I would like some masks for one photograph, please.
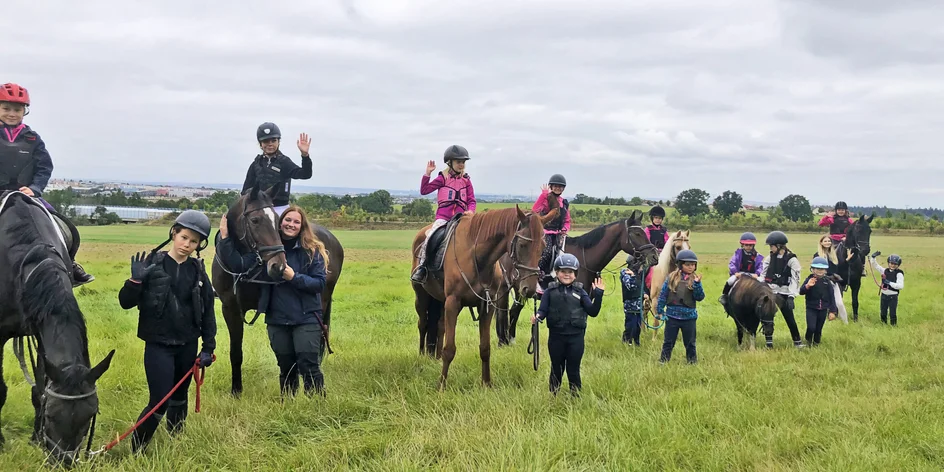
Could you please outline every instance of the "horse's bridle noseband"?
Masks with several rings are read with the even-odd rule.
[[[268,205],[249,210],[245,210],[242,214],[242,218],[244,223],[245,228],[244,235],[239,240],[245,244],[257,257],[260,262],[267,262],[280,253],[284,253],[285,249],[283,245],[271,246],[259,246],[258,243],[252,235],[248,215],[258,211],[263,211],[267,209],[273,209],[275,205]]]
[[[41,429],[44,442],[49,449],[55,453],[58,453],[69,458],[72,462],[78,462],[78,458],[79,452],[82,447],[81,443],[72,450],[66,450],[48,436],[45,426],[45,418],[46,402],[49,397],[65,401],[76,401],[85,399],[97,394],[97,387],[93,387],[92,391],[76,395],[68,395],[56,393],[47,382],[44,392],[41,405]],[[86,452],[91,451],[91,447],[94,436],[98,412],[92,417],[87,441]]]

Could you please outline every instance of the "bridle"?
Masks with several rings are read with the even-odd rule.
[[[256,262],[246,270],[242,272],[237,272],[229,270],[222,262],[222,258],[218,257],[216,259],[223,270],[234,277],[234,285],[243,282],[275,285],[279,282],[258,279],[257,277],[262,274],[261,270],[269,260],[281,253],[285,252],[284,245],[270,246],[260,246],[258,242],[252,234],[249,217],[252,213],[274,208],[271,204],[243,211],[240,218],[243,222],[243,236],[237,239],[243,244],[256,256]]]

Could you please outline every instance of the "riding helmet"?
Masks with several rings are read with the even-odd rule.
[[[788,239],[785,233],[778,231],[773,231],[767,236],[766,241],[766,245],[784,245],[788,243]]]
[[[840,210],[840,209],[844,210],[848,210],[848,207],[846,202],[844,201],[838,201],[835,206],[835,210]]]
[[[828,262],[825,258],[821,257],[815,257],[812,261],[811,266],[812,268],[827,269],[829,268]]]
[[[676,258],[676,262],[680,263],[687,262],[698,262],[697,255],[693,251],[689,250],[682,250],[677,254]]]
[[[209,238],[211,227],[210,222],[207,216],[202,212],[195,210],[186,210],[179,215],[175,221],[175,226],[180,226],[194,231],[201,235],[205,241]]]
[[[279,139],[281,138],[281,133],[279,127],[273,123],[269,122],[265,122],[257,127],[257,141],[261,142],[263,140],[276,138]]]
[[[740,237],[740,243],[743,244],[756,244],[756,236],[751,232],[744,232]]]
[[[30,98],[27,89],[20,86],[14,83],[7,83],[0,86],[0,102],[6,102],[17,103],[29,106],[30,104]]]
[[[548,182],[548,185],[560,185],[566,187],[567,183],[565,177],[561,174],[555,174],[550,177],[550,178]]]
[[[554,262],[554,270],[565,269],[570,269],[576,272],[579,270],[579,261],[574,255],[561,252],[557,257]]]
[[[469,160],[470,158],[467,149],[462,146],[457,145],[453,145],[445,150],[444,155],[444,162],[447,163],[451,160]]]
[[[657,217],[665,218],[666,214],[665,210],[660,206],[657,205],[652,208],[649,212],[649,214],[650,218]]]
[[[891,254],[887,259],[887,262],[899,265],[903,264],[902,263],[902,259],[899,255],[895,254]]]

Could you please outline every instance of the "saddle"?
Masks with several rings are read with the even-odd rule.
[[[441,276],[445,257],[445,251],[460,219],[463,214],[457,214],[444,225],[438,228],[430,235],[426,248],[426,266],[429,271]]]
[[[9,190],[0,192],[0,213],[6,210],[11,198],[21,198],[22,201],[41,209],[48,215],[68,253],[62,256],[70,258],[70,263],[77,251],[80,241],[80,237],[76,228],[70,224],[64,217],[53,210],[47,209],[39,199],[31,197],[18,191],[12,191]]]

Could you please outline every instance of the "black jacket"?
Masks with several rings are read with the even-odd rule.
[[[548,328],[551,332],[562,335],[568,335],[583,334],[586,329],[587,316],[597,317],[601,308],[603,291],[594,288],[591,297],[579,282],[575,282],[569,285],[562,285],[557,282],[552,282],[542,296],[537,316],[540,320],[547,319]]]
[[[203,351],[214,353],[215,347],[216,323],[214,305],[215,300],[211,284],[201,260],[190,258],[180,265],[165,252],[160,252],[146,262],[151,265],[140,284],[127,279],[119,294],[119,302],[124,310],[138,306],[139,312],[138,337],[147,342],[154,342],[167,345],[183,345],[203,338]]]
[[[289,205],[291,190],[291,179],[298,179],[305,180],[313,177],[311,156],[302,156],[302,167],[297,166],[290,158],[278,151],[274,156],[270,157],[261,154],[257,156],[249,167],[241,193],[245,193],[249,189],[254,187],[264,190],[274,186],[277,188],[273,202],[275,206]]]

